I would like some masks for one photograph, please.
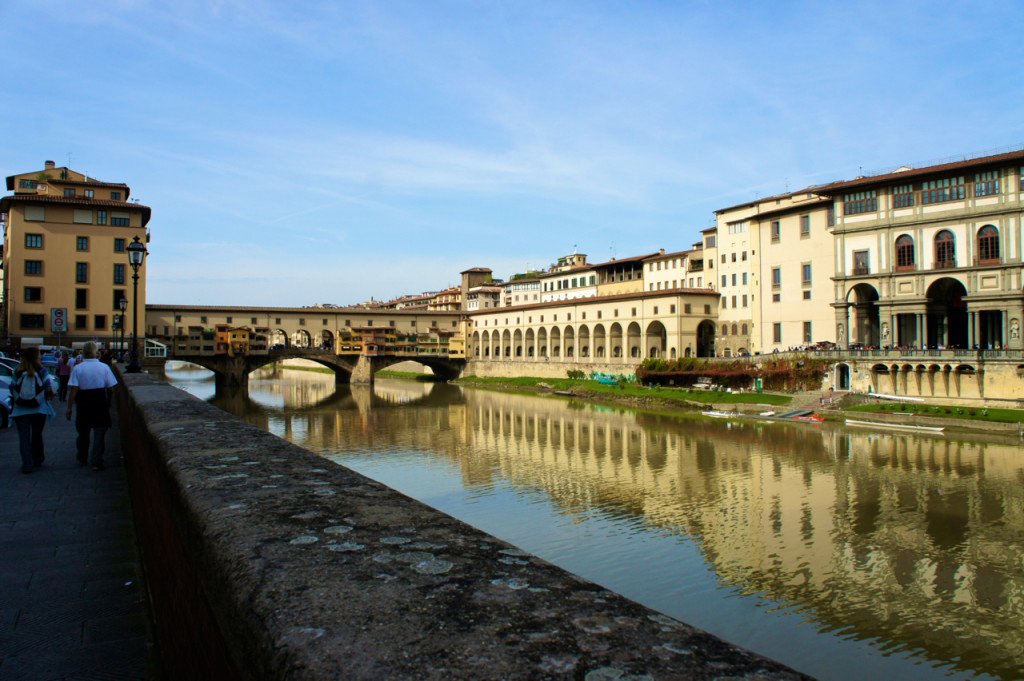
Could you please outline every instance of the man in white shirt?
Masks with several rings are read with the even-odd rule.
[[[84,360],[73,367],[69,381],[70,392],[67,399],[66,416],[70,421],[73,407],[77,402],[76,423],[77,436],[76,443],[78,464],[84,466],[88,462],[94,471],[104,470],[103,456],[105,451],[105,435],[111,424],[109,409],[110,389],[117,385],[117,380],[110,367],[97,359],[98,349],[95,342],[87,342],[83,350]],[[90,431],[92,431],[92,447],[89,449]]]

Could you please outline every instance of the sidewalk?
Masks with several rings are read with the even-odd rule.
[[[63,415],[63,405],[54,403],[60,416],[48,421],[44,432],[46,462],[32,474],[21,474],[17,432],[13,426],[0,432],[0,681],[76,679],[156,679],[152,637],[121,458],[116,424],[107,434],[106,471],[96,472],[79,466],[75,458],[75,428]]]

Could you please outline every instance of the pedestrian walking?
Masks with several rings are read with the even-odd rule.
[[[81,349],[74,351],[72,362],[72,366],[76,366],[80,364],[84,361],[84,357]]]
[[[117,385],[117,380],[109,366],[100,362],[97,357],[98,352],[97,343],[89,341],[83,349],[84,360],[73,368],[69,381],[70,392],[67,400],[66,416],[70,421],[75,404],[75,424],[78,435],[76,441],[76,457],[81,467],[89,463],[94,471],[104,470],[105,435],[111,424],[109,409],[110,389]]]
[[[45,458],[43,432],[47,417],[56,415],[48,401],[54,394],[51,378],[42,366],[38,347],[29,347],[22,351],[20,363],[15,372],[10,388],[12,410],[11,417],[14,421],[19,435],[19,445],[22,464],[21,473],[31,473],[36,468],[42,465]]]
[[[57,371],[59,383],[58,396],[60,402],[66,402],[68,383],[72,367],[69,354],[68,352],[63,352],[58,362]]]

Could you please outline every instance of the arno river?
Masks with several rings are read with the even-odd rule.
[[[644,604],[823,679],[1024,678],[1024,452],[1019,443],[980,443],[961,438],[879,433],[828,426],[740,423],[663,416],[551,398],[516,395],[381,378],[374,387],[335,386],[331,375],[288,370],[254,373],[247,393],[215,396],[210,373],[180,370],[167,373],[173,383],[277,435],[364,474]]]

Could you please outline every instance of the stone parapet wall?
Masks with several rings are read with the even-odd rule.
[[[796,679],[802,676],[581,579],[392,490],[245,423],[180,390],[141,374],[127,376],[119,395],[123,449],[168,678],[267,679],[492,679],[741,678]]]
[[[576,362],[572,361],[514,360],[473,360],[468,362],[462,375],[469,376],[511,378],[524,376],[548,378],[566,378],[568,370],[579,370],[588,374],[597,371],[615,375],[620,374],[630,375],[635,373],[640,360],[618,363],[595,363],[584,361]]]

